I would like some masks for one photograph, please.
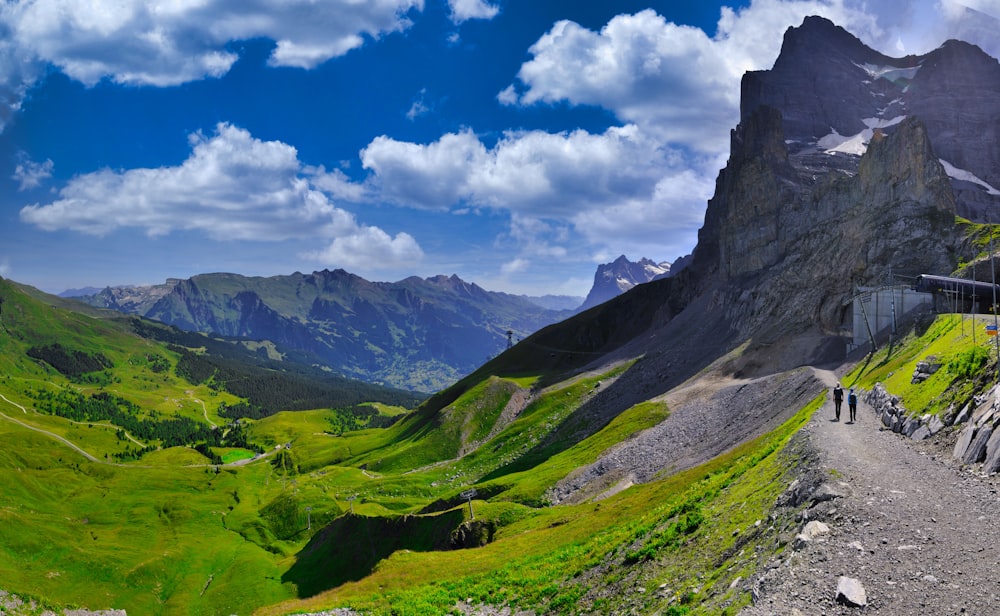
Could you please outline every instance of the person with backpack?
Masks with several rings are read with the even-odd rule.
[[[849,422],[853,424],[856,420],[857,400],[857,396],[855,392],[853,387],[849,390],[848,398],[848,402],[850,419]]]
[[[842,403],[843,399],[843,390],[840,383],[838,382],[833,390],[833,397],[835,408],[835,421],[839,421],[841,410]]]

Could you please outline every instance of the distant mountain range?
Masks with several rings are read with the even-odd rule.
[[[419,391],[432,391],[448,385],[506,348],[509,339],[515,340],[571,315],[573,311],[545,308],[540,302],[564,302],[558,299],[538,300],[485,290],[456,276],[412,277],[396,282],[372,282],[343,270],[324,270],[309,274],[295,273],[287,276],[251,277],[225,273],[204,274],[187,279],[169,279],[163,285],[112,287],[76,298],[90,305],[148,317],[183,329],[227,336],[272,341],[281,354],[308,363],[322,365],[349,377]]]
[[[535,297],[487,291],[456,276],[412,277],[396,282],[372,282],[340,269],[269,277],[250,277],[224,273],[204,274],[187,279],[171,278],[161,284],[70,290],[60,294],[94,306],[155,319],[185,330],[274,342],[282,355],[304,362],[325,366],[352,378],[419,391],[433,391],[449,385],[519,339],[582,310],[580,297],[550,295]],[[594,287],[583,306],[588,308],[669,271],[669,264],[658,265],[645,258],[634,264],[622,256],[613,263],[599,266]]]

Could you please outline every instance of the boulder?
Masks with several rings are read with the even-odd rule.
[[[812,495],[811,499],[814,504],[831,500],[838,498],[842,498],[844,494],[841,490],[829,484],[825,483],[816,488]]]
[[[914,372],[911,378],[911,383],[914,384],[922,382],[937,372],[941,368],[942,364],[935,359],[937,358],[928,358],[928,360],[917,362]]]
[[[909,437],[919,428],[920,424],[919,420],[915,418],[908,418],[903,425],[901,432]]]
[[[985,459],[983,467],[983,472],[988,473],[992,473],[1000,471],[1000,430],[996,430],[991,436],[986,446],[986,450]]]
[[[986,425],[979,429],[962,459],[963,463],[968,464],[973,464],[982,461],[986,454],[986,449],[988,442],[992,435],[993,431],[992,426]]]
[[[967,404],[955,417],[951,424],[951,425],[955,425],[963,423],[969,420],[970,416],[971,418],[972,410],[971,405]]]
[[[812,542],[815,538],[829,533],[830,529],[825,523],[814,520],[807,523],[801,532],[796,536],[794,545],[795,549],[801,549],[806,545]]]
[[[976,428],[974,424],[970,424],[963,429],[956,442],[953,452],[953,459],[958,460],[962,459],[971,444],[976,432]]]
[[[931,436],[935,435],[946,426],[940,417],[935,415],[931,417],[930,421],[928,422],[927,427]]]
[[[865,590],[863,586],[859,580],[845,576],[841,576],[838,580],[836,598],[836,602],[849,607],[862,608],[867,605],[867,598]]]
[[[931,436],[930,429],[925,425],[920,425],[910,436],[911,439],[917,441],[923,440]]]

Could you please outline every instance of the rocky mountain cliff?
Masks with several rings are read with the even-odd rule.
[[[567,370],[585,369],[613,357],[643,359],[616,383],[616,403],[596,413],[615,414],[612,406],[633,404],[665,393],[717,360],[733,375],[762,376],[810,363],[844,359],[851,321],[851,300],[858,287],[886,284],[890,271],[897,277],[949,272],[973,254],[956,221],[956,215],[974,213],[969,188],[985,203],[994,197],[986,187],[955,178],[958,164],[986,184],[996,171],[967,162],[979,155],[994,156],[996,124],[986,113],[960,113],[961,131],[939,111],[968,109],[962,99],[973,94],[943,85],[938,63],[951,63],[950,71],[976,74],[982,92],[1000,88],[996,61],[969,45],[951,42],[925,56],[893,60],[869,49],[851,35],[823,18],[807,18],[800,27],[789,29],[773,70],[750,73],[743,80],[742,120],[732,132],[730,159],[719,175],[690,264],[671,277],[644,284],[591,310],[530,337],[517,361],[527,365],[556,363]],[[573,349],[539,358],[528,351],[542,349]],[[944,164],[942,152],[960,163]],[[931,111],[927,121],[915,111]]]
[[[594,282],[588,295],[580,307],[580,310],[585,310],[602,303],[627,291],[635,286],[669,274],[671,270],[671,264],[667,262],[657,263],[647,258],[642,258],[637,262],[632,262],[622,255],[611,263],[599,265],[594,277]]]
[[[572,313],[544,308],[527,298],[488,291],[455,276],[413,277],[393,283],[371,282],[342,270],[326,271],[270,277],[246,277],[234,274],[206,274],[151,287],[108,288],[96,295],[80,298],[90,304],[148,317],[191,331],[212,332],[220,335],[273,341],[283,353],[304,362],[324,365],[353,378],[427,392],[447,386],[505,348],[510,330],[518,339]]]
[[[894,58],[873,51],[843,29],[822,18],[808,17],[799,28],[790,28],[785,35],[781,53],[771,70],[746,73],[742,83],[741,120],[745,121],[761,105],[781,110],[783,129],[793,155],[819,151],[859,153],[877,129],[889,130],[905,117],[916,116],[923,122],[935,152],[951,177],[959,216],[983,221],[1000,206],[1000,110],[1000,63],[976,46],[952,39],[925,55]]]

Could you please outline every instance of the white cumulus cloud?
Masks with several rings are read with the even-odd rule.
[[[69,230],[101,236],[119,229],[137,228],[154,237],[177,231],[197,231],[215,240],[281,241],[301,238],[332,242],[330,249],[315,255],[336,258],[354,252],[369,255],[382,248],[389,261],[420,258],[421,252],[415,240],[403,232],[394,237],[377,228],[358,224],[353,214],[333,205],[329,193],[361,198],[361,187],[349,184],[341,172],[302,166],[294,147],[278,141],[261,141],[242,128],[222,122],[211,137],[198,132],[190,136],[191,155],[179,166],[115,171],[107,169],[75,177],[61,189],[55,202],[25,206],[19,214],[22,221],[47,230]]]
[[[456,24],[473,19],[491,19],[499,13],[499,7],[482,0],[448,0],[451,13],[451,20]]]
[[[728,131],[738,120],[740,80],[746,71],[769,68],[778,54],[784,30],[800,23],[806,15],[823,14],[862,36],[876,29],[873,19],[841,2],[757,0],[739,11],[723,8],[715,35],[711,37],[701,29],[669,22],[650,8],[635,14],[615,16],[597,33],[571,21],[559,21],[529,49],[532,59],[520,66],[518,81],[497,94],[501,103],[527,105],[565,101],[575,105],[597,105],[613,112],[623,121],[633,123],[656,138],[702,152],[717,153],[728,147]]]
[[[467,208],[502,210],[511,215],[510,229],[505,239],[519,247],[521,257],[565,258],[567,244],[580,237],[597,244],[623,245],[633,241],[668,244],[667,236],[676,231],[685,235],[679,250],[686,250],[701,222],[704,204],[711,195],[718,159],[692,156],[670,148],[631,124],[596,134],[581,130],[556,134],[539,131],[509,132],[489,148],[470,130],[448,134],[429,144],[402,142],[383,136],[374,140],[361,153],[363,166],[370,171],[369,188],[377,198],[420,209],[463,211]]]
[[[302,253],[302,258],[325,264],[336,264],[340,267],[346,267],[361,270],[406,268],[415,264],[423,258],[423,252],[414,238],[406,233],[402,232],[393,237],[377,227],[364,226],[351,235],[335,238],[325,249]]]
[[[250,0],[8,0],[0,5],[0,126],[1,130],[47,65],[54,65],[72,78],[90,86],[107,77],[117,83],[152,86],[167,86],[224,75],[239,57],[226,46],[233,41],[266,38],[277,44],[269,60],[270,65],[310,68],[362,45],[367,37],[374,39],[410,27],[409,11],[423,9],[423,0],[322,0],[282,0],[275,2]]]
[[[631,124],[595,134],[582,130],[565,133],[549,133],[542,131],[511,131],[489,148],[470,130],[446,134],[435,142],[424,144],[398,141],[386,136],[377,137],[361,153],[362,165],[372,173],[371,184],[381,198],[405,205],[426,209],[449,209],[454,203],[531,213],[537,216],[568,217],[583,209],[606,206],[636,198],[652,198],[657,184],[671,171],[671,166],[682,164],[679,154],[663,147]]]

